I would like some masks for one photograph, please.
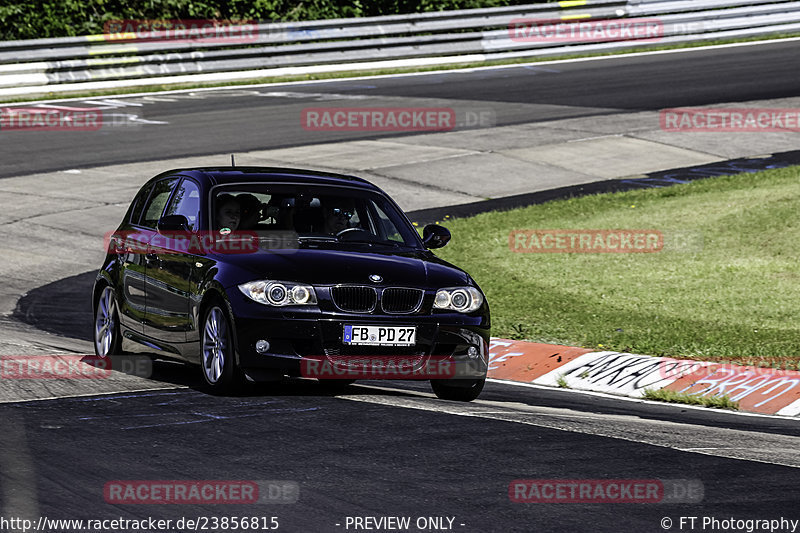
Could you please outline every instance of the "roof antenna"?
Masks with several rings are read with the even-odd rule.
[[[231,167],[235,167],[235,165],[234,154],[231,154]]]

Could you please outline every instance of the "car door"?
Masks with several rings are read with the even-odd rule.
[[[190,301],[190,280],[194,266],[194,248],[185,244],[190,233],[182,232],[156,233],[147,248],[147,282],[146,319],[144,325],[145,335],[172,345],[178,345],[186,342],[186,332],[192,325],[189,312]],[[184,215],[189,223],[189,232],[197,229],[200,205],[200,189],[198,184],[191,179],[183,177],[176,187],[161,216],[176,215]]]
[[[118,255],[120,293],[118,297],[120,323],[124,334],[126,330],[141,335],[143,331],[143,322],[146,309],[145,300],[145,256],[147,245],[152,237],[153,231],[143,227],[139,223],[147,205],[154,183],[150,183],[141,189],[134,199],[129,218],[112,237],[114,241],[112,247]]]

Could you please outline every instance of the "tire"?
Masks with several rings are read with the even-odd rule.
[[[444,400],[467,402],[477,399],[484,387],[485,383],[485,379],[464,379],[452,380],[431,380],[431,384],[433,391],[438,398]]]
[[[114,290],[110,286],[106,285],[95,303],[94,314],[94,340],[95,354],[102,359],[108,358],[122,353],[121,346],[121,339],[118,308]]]
[[[234,345],[232,339],[230,321],[226,312],[221,304],[213,303],[204,313],[202,324],[201,343],[201,373],[205,383],[213,393],[229,393],[244,385],[243,375],[236,362]]]

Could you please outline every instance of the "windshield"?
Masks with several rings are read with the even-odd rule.
[[[381,195],[360,190],[306,185],[299,185],[240,184],[215,188],[212,195],[211,212],[212,229],[225,234],[236,232],[277,232],[296,234],[299,243],[341,243],[346,242],[399,247],[419,247],[418,238],[415,231],[393,204]]]

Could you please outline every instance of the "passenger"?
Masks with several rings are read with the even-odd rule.
[[[336,235],[345,229],[350,228],[350,219],[354,216],[355,210],[352,200],[345,198],[332,198],[327,200],[323,206],[324,226],[324,231],[329,234]]]
[[[240,205],[241,213],[241,219],[239,225],[239,229],[244,230],[249,230],[254,229],[261,219],[261,211],[262,205],[258,198],[252,194],[247,193],[243,193],[236,196],[236,199]]]
[[[239,203],[235,197],[229,194],[222,194],[217,197],[216,202],[217,207],[216,211],[215,224],[217,230],[226,229],[233,231],[237,230],[239,226],[241,218],[241,211]]]

